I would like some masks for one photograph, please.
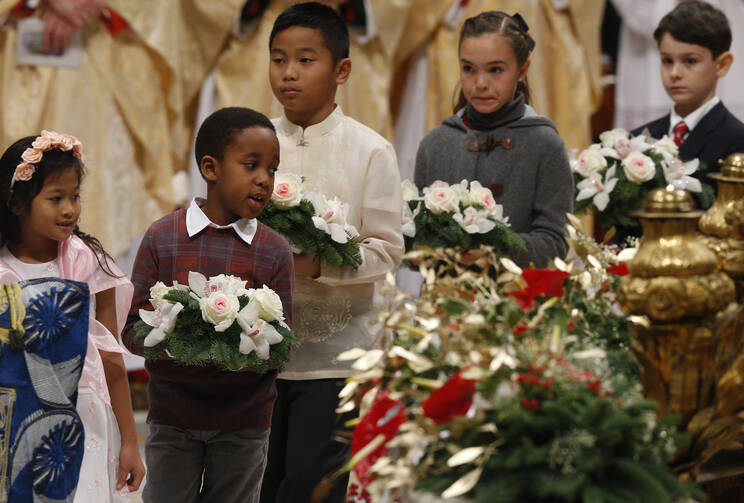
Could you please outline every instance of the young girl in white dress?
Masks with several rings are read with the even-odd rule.
[[[80,214],[80,184],[84,173],[80,141],[71,136],[42,130],[41,136],[23,138],[9,147],[0,159],[0,276],[1,282],[18,281],[43,277],[58,277],[87,283],[91,294],[88,346],[78,389],[77,410],[82,420],[85,436],[85,449],[74,503],[100,503],[130,501],[125,492],[137,490],[146,472],[139,452],[127,377],[122,357],[124,350],[117,340],[128,311],[133,291],[132,285],[116,266],[96,239],[81,232],[77,225]]]

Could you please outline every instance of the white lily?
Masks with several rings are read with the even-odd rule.
[[[401,184],[401,188],[403,200],[406,202],[413,200],[420,200],[420,195],[418,187],[409,179],[404,179]]]
[[[282,335],[269,323],[263,320],[258,317],[259,309],[258,301],[252,300],[238,313],[237,320],[243,331],[240,336],[239,351],[244,354],[249,354],[254,350],[259,357],[265,360],[269,358],[270,349],[270,345],[281,342],[283,339]]]
[[[418,214],[420,210],[421,203],[418,203],[414,211],[411,210],[407,202],[403,203],[402,225],[401,229],[403,235],[409,237],[415,237],[416,233],[415,219]]]
[[[610,199],[610,194],[619,180],[615,176],[616,168],[614,165],[606,171],[603,180],[602,174],[597,171],[593,172],[586,178],[577,184],[577,188],[580,190],[575,200],[579,201],[593,197],[593,203],[599,211],[603,211],[609,203]]]
[[[486,210],[479,210],[471,206],[464,209],[463,213],[457,212],[453,214],[452,218],[469,234],[484,234],[490,232],[496,225],[495,221],[489,218],[489,212]]]
[[[207,296],[211,293],[208,288],[208,283],[207,279],[203,274],[196,272],[190,271],[188,275],[188,281],[189,287],[193,294],[192,297],[194,297],[198,300],[199,298]]]
[[[683,162],[678,158],[674,158],[670,160],[662,162],[663,171],[666,181],[677,189],[686,190],[694,192],[702,192],[702,184],[697,178],[690,176],[698,170],[700,160],[696,159],[687,162]]]
[[[158,344],[164,340],[167,333],[174,329],[178,314],[185,307],[179,302],[175,303],[167,303],[161,304],[153,311],[149,311],[142,309],[139,310],[140,317],[145,323],[153,328],[146,337],[144,343],[144,347],[152,347]]]

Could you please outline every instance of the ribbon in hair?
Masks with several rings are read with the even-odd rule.
[[[528,40],[530,45],[529,50],[531,52],[535,49],[536,43],[534,39],[528,34],[529,28],[528,24],[523,17],[518,13],[514,13],[511,17],[516,23],[520,30],[524,33]]]

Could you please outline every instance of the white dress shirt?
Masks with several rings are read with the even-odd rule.
[[[189,237],[193,237],[207,227],[213,227],[219,229],[233,228],[235,232],[245,243],[250,245],[257,229],[257,223],[256,219],[248,219],[242,218],[227,225],[217,225],[210,220],[203,211],[200,206],[204,204],[204,199],[195,197],[192,200],[186,212],[186,226]]]
[[[674,137],[674,128],[680,121],[684,121],[691,133],[703,117],[722,100],[717,96],[715,96],[708,101],[686,116],[682,117],[678,114],[676,112],[673,105],[670,114],[670,125],[668,134],[669,138]]]
[[[347,116],[337,107],[325,120],[304,129],[283,116],[274,120],[280,144],[281,160],[278,171],[303,175],[305,189],[338,198],[349,205],[348,222],[356,227],[360,234],[358,238],[363,262],[358,269],[333,267],[321,263],[321,275],[316,280],[303,275],[296,278],[293,300],[293,328],[303,342],[293,351],[291,360],[279,378],[294,379],[342,378],[354,375],[347,362],[337,362],[336,355],[355,347],[370,347],[379,335],[378,313],[382,303],[378,288],[385,275],[396,270],[404,250],[401,223],[402,202],[399,171],[392,145],[376,132]]]

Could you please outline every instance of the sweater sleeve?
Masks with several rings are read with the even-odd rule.
[[[132,277],[134,288],[132,303],[122,335],[122,340],[125,346],[134,354],[144,356],[144,346],[140,344],[134,344],[134,338],[135,334],[134,325],[139,319],[139,309],[153,310],[148,300],[150,288],[157,281],[158,273],[158,263],[153,241],[153,230],[151,226],[143,237],[135,259]]]
[[[567,213],[573,212],[573,180],[565,147],[560,139],[556,137],[558,141],[546,146],[539,161],[534,193],[531,231],[519,234],[525,241],[527,251],[516,250],[511,256],[520,266],[527,267],[533,264],[537,267],[544,267],[550,259],[556,257],[565,258],[569,246],[565,240],[568,222]]]
[[[419,145],[415,161],[414,176],[414,183],[420,190],[434,182],[429,179],[429,169],[427,151],[425,145],[427,141],[427,137],[424,137]]]
[[[402,203],[400,176],[393,147],[388,143],[385,147],[375,150],[371,156],[367,167],[361,194],[361,225],[358,240],[363,261],[358,269],[333,267],[327,264],[321,264],[321,274],[317,281],[332,286],[359,284],[369,283],[384,278],[387,272],[394,271],[398,266],[404,251],[404,243],[401,229],[402,221]]]
[[[278,254],[274,274],[270,281],[269,287],[277,293],[281,299],[286,323],[291,327],[293,319],[292,304],[292,295],[294,287],[294,264],[292,252],[288,244],[281,251],[283,252]]]

